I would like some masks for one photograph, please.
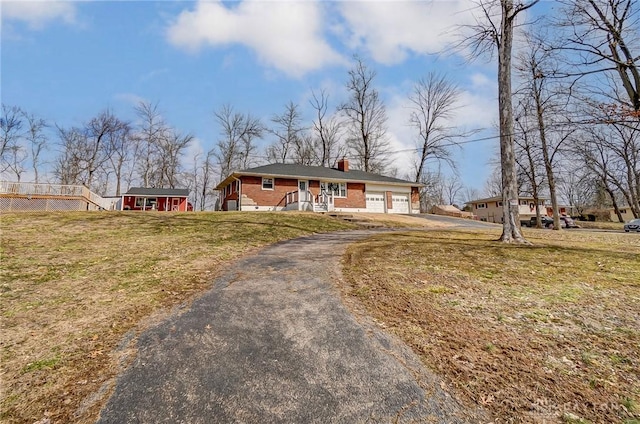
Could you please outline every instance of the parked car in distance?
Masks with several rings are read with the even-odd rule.
[[[580,228],[570,216],[560,216],[561,228]],[[541,216],[541,224],[543,228],[547,228],[552,229],[554,226],[553,218],[546,216]],[[537,220],[536,217],[532,217],[526,220],[521,220],[521,227],[536,227]]]
[[[529,219],[525,220],[521,220],[521,226],[524,227],[536,227],[537,225],[537,218],[534,216]],[[553,226],[553,219],[547,216],[541,216],[541,224],[543,228],[552,228]]]
[[[640,232],[640,219],[633,219],[624,225],[624,231],[627,232],[633,231],[638,232]]]

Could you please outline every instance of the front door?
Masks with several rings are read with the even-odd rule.
[[[308,184],[308,181],[306,180],[299,180],[299,201],[302,202],[308,202],[312,199],[309,198]]]
[[[180,202],[180,198],[172,198],[172,205],[171,210],[174,211],[178,211],[179,209]]]

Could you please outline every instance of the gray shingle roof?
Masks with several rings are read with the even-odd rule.
[[[337,169],[317,166],[310,166],[295,164],[280,164],[271,164],[257,167],[235,172],[231,175],[236,177],[244,175],[278,177],[286,177],[304,179],[312,179],[328,181],[340,181],[382,183],[397,185],[402,185],[421,186],[421,184],[405,180],[357,170],[351,169],[346,172]],[[230,176],[224,181],[217,186],[222,187],[229,183]]]
[[[157,188],[153,188],[131,187],[124,195],[139,196],[147,196],[170,197],[189,197],[189,189],[173,189]]]

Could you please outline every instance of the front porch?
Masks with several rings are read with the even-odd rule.
[[[334,194],[332,193],[323,192],[314,196],[313,193],[308,190],[294,190],[296,191],[287,192],[285,196],[285,205],[283,210],[313,211],[314,212],[330,212],[334,211]]]

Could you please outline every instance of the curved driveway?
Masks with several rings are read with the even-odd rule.
[[[141,335],[136,359],[118,380],[114,393],[101,413],[100,423],[352,423],[375,422],[480,422],[475,413],[466,410],[441,389],[439,380],[424,369],[414,355],[398,341],[384,334],[368,322],[359,322],[345,307],[331,281],[339,276],[339,264],[346,245],[372,234],[368,230],[317,235],[276,244],[231,265],[228,273],[216,281],[212,289],[193,303],[187,311],[172,317]]]

